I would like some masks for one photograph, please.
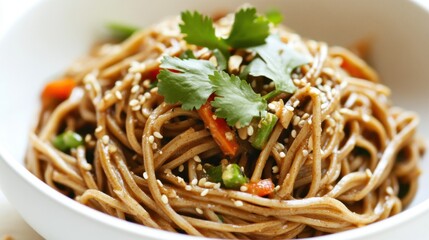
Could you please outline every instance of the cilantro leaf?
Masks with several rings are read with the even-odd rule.
[[[291,47],[280,40],[278,36],[272,35],[266,39],[267,44],[253,48],[253,49],[260,57],[253,60],[249,66],[249,74],[253,76],[263,76],[272,80],[275,84],[276,89],[285,92],[292,93],[296,91],[296,87],[293,83],[290,75],[295,68],[300,66],[309,62],[310,59],[305,55],[298,52]]]
[[[224,118],[230,126],[234,126],[238,121],[243,126],[248,125],[253,118],[254,117],[266,116],[267,101],[262,98],[260,94],[256,94],[248,83],[236,76],[228,74],[222,71],[215,71],[213,75],[209,76],[210,79],[216,94],[215,100],[211,102],[211,105],[216,108],[215,114],[219,117]]]
[[[181,33],[186,35],[184,38],[188,43],[206,47],[210,49],[218,49],[224,52],[226,52],[228,48],[227,44],[220,38],[216,36],[214,27],[212,19],[206,16],[204,16],[200,13],[196,11],[194,12],[186,11],[181,13],[182,24],[180,24]]]
[[[229,37],[225,41],[229,45],[234,48],[245,48],[260,45],[265,43],[265,39],[269,36],[269,23],[265,18],[257,16],[255,8],[241,8],[235,15],[235,19]]]
[[[157,77],[159,81],[158,84],[158,92],[165,97],[165,101],[168,103],[175,103],[179,102],[182,103],[182,108],[187,110],[198,109],[205,103],[210,95],[214,91],[211,83],[209,77],[216,69],[214,65],[208,61],[204,60],[188,59],[181,59],[174,57],[166,56],[162,59],[160,67],[165,69],[160,71]],[[174,70],[174,72],[169,70]]]
[[[260,45],[265,43],[265,40],[269,34],[269,21],[264,17],[257,16],[255,8],[244,8],[235,13],[235,19],[229,37],[225,39],[218,37],[214,28],[212,19],[196,11],[194,12],[186,11],[181,13],[182,23],[180,25],[181,33],[185,35],[184,39],[190,44],[193,44],[211,49],[218,49],[228,57],[228,50],[230,47],[235,48],[246,48]]]
[[[268,21],[275,25],[276,25],[280,24],[283,20],[283,16],[280,11],[276,10],[277,9],[273,9],[265,13],[265,17],[266,17]]]

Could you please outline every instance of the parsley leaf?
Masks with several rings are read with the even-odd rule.
[[[244,8],[235,13],[235,19],[229,37],[225,39],[216,36],[215,30],[212,19],[196,11],[192,13],[189,11],[182,12],[181,16],[183,23],[180,25],[181,33],[185,35],[184,39],[190,44],[193,44],[211,49],[218,49],[227,56],[229,47],[236,48],[246,48],[260,45],[265,43],[265,40],[269,34],[269,21],[264,17],[257,16],[255,8]]]
[[[188,43],[206,47],[210,49],[218,49],[222,51],[222,52],[226,52],[228,48],[227,44],[220,38],[217,37],[215,33],[215,28],[214,28],[212,19],[206,16],[204,16],[200,13],[196,11],[194,12],[186,11],[181,13],[182,24],[180,24],[181,33],[186,35],[184,38]]]
[[[298,52],[280,40],[278,36],[272,35],[266,39],[267,44],[253,48],[253,49],[260,57],[253,60],[249,66],[249,74],[253,76],[263,76],[272,80],[275,84],[276,90],[291,93],[296,92],[296,87],[293,83],[290,75],[295,68],[309,62],[309,58],[306,56]]]
[[[235,15],[235,19],[229,37],[224,41],[234,48],[245,48],[260,45],[265,43],[265,39],[269,36],[269,22],[265,18],[257,16],[255,8],[241,8]]]
[[[157,77],[159,81],[158,84],[158,92],[165,97],[165,102],[170,103],[175,103],[179,102],[182,103],[182,108],[187,110],[198,109],[205,103],[210,95],[214,91],[211,83],[209,77],[216,69],[214,65],[208,61],[204,60],[188,59],[181,59],[174,57],[166,56],[162,59],[160,67],[165,69],[160,71]]]
[[[213,75],[209,76],[210,79],[216,94],[215,100],[211,102],[211,105],[216,108],[216,114],[217,116],[225,119],[230,126],[234,126],[238,121],[243,126],[248,125],[254,117],[266,116],[267,101],[262,98],[260,94],[256,94],[248,83],[236,76],[228,74],[222,71],[215,71]]]

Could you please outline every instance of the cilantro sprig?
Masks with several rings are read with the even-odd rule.
[[[260,45],[266,42],[265,40],[269,34],[269,21],[264,17],[259,17],[256,12],[256,8],[243,8],[235,13],[235,19],[230,34],[226,39],[216,36],[215,29],[213,25],[213,21],[210,17],[204,16],[198,12],[192,12],[188,11],[182,12],[181,17],[183,22],[180,26],[181,32],[186,35],[184,38],[188,43],[193,44],[211,49],[218,49],[225,54],[228,55],[228,48],[246,48]]]
[[[261,58],[256,58],[250,63],[248,71],[251,76],[262,76],[266,77],[274,82],[277,91],[292,93],[296,91],[296,87],[291,80],[291,74],[294,69],[304,64],[308,63],[310,59],[305,55],[298,52],[288,45],[282,42],[279,37],[275,35],[271,35],[266,40],[266,44],[252,48]]]
[[[166,56],[162,59],[161,68],[165,68],[158,73],[158,92],[165,97],[165,102],[170,103],[182,103],[182,108],[189,110],[198,109],[204,104],[212,93],[216,94],[215,100],[212,102],[212,106],[216,108],[216,115],[226,119],[227,123],[232,126],[239,122],[243,126],[248,125],[253,118],[265,116],[266,113],[267,103],[259,94],[255,93],[249,84],[238,77],[216,69],[214,65],[210,62],[205,60],[187,59],[181,59],[174,57]]]

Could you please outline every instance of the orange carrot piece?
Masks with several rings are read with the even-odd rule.
[[[66,100],[70,95],[73,89],[76,85],[75,80],[71,78],[66,77],[61,79],[60,79],[47,83],[42,93],[42,99],[47,99]]]
[[[253,182],[244,184],[244,185],[247,189],[246,192],[256,195],[261,196],[265,196],[272,193],[273,192],[275,187],[271,179],[264,179],[257,182]]]

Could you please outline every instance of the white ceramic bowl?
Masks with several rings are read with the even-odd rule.
[[[198,9],[206,13],[221,10],[234,9],[244,1],[219,0],[215,1],[167,0],[150,1],[146,0],[73,0],[63,1],[47,0],[41,2],[23,16],[0,41],[0,182],[5,195],[34,229],[47,239],[101,239],[105,240],[122,239],[191,239],[189,236],[160,231],[119,220],[87,208],[54,191],[28,172],[22,164],[29,130],[35,119],[39,93],[44,82],[63,70],[75,59],[85,53],[89,47],[103,32],[103,27],[106,22],[117,20],[142,26],[157,22],[166,16],[174,15],[185,9]],[[284,12],[287,25],[308,37],[346,46],[365,38],[371,39],[370,61],[380,73],[383,81],[393,89],[393,97],[396,104],[418,112],[422,118],[419,133],[429,139],[429,113],[427,103],[429,99],[429,66],[427,61],[429,54],[429,3],[412,1],[333,0],[323,1],[315,0],[255,1],[247,0],[262,11],[276,7]],[[327,239],[399,239],[411,236],[423,240],[427,231],[425,226],[429,219],[429,161],[427,157],[422,162],[423,172],[418,193],[412,204],[406,211],[386,220],[362,228],[320,238]]]

